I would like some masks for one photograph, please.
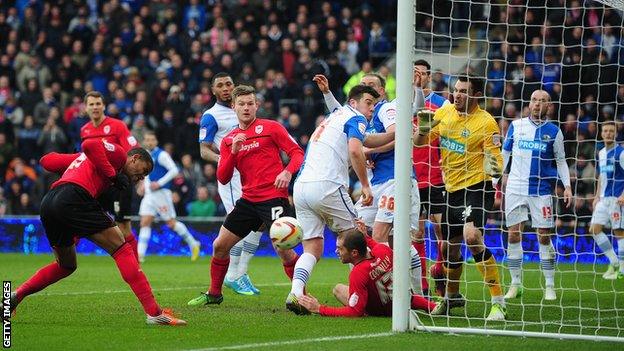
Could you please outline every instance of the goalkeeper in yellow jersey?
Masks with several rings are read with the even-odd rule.
[[[479,107],[478,103],[484,92],[485,80],[472,76],[460,76],[455,85],[453,94],[454,103],[443,106],[434,113],[429,111],[419,111],[419,124],[417,133],[414,137],[414,146],[425,145],[436,138],[440,138],[442,168],[445,178],[447,210],[442,216],[443,234],[446,240],[442,245],[448,282],[445,298],[431,314],[446,314],[451,308],[465,306],[465,299],[459,292],[459,285],[463,267],[463,261],[460,248],[463,239],[475,259],[477,267],[489,289],[493,305],[486,320],[505,320],[506,311],[497,264],[495,258],[483,242],[483,230],[486,219],[486,213],[492,209],[495,195],[492,180],[500,177],[502,173],[501,137],[497,123],[489,113]]]

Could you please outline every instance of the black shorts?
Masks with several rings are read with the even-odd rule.
[[[421,216],[426,216],[436,214],[440,214],[444,213],[444,209],[446,208],[445,191],[444,185],[438,186],[431,185],[433,186],[419,189],[420,198],[421,206]]]
[[[73,245],[75,236],[86,236],[94,234],[115,226],[113,219],[91,195],[83,188],[75,184],[67,183],[58,186],[50,190],[43,198],[41,203],[40,214],[41,220],[49,242],[51,246],[66,247]]]
[[[463,235],[463,225],[468,222],[473,222],[477,228],[484,228],[487,217],[486,213],[492,210],[495,197],[495,190],[490,181],[478,183],[468,187],[451,193],[447,192],[446,196],[448,208],[443,212],[442,222],[448,225],[448,229],[443,231],[447,239],[450,238]]]
[[[125,190],[121,191],[115,187],[111,187],[106,190],[98,197],[98,201],[104,209],[106,211],[113,216],[116,222],[123,222],[131,219],[127,218],[131,215],[132,198],[133,186],[128,186]]]
[[[246,237],[250,232],[259,230],[264,223],[267,231],[275,220],[280,217],[288,215],[290,212],[288,199],[282,198],[277,198],[261,202],[252,202],[241,198],[237,200],[233,209],[227,216],[223,224],[224,227],[236,235],[242,238]]]

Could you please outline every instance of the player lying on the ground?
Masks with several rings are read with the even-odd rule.
[[[48,171],[63,174],[61,178],[51,186],[50,190],[44,197],[41,204],[40,217],[48,239],[56,257],[56,261],[40,269],[16,290],[11,295],[10,311],[14,311],[18,304],[27,296],[38,292],[73,273],[77,269],[76,250],[74,237],[78,235],[85,237],[106,251],[113,257],[122,277],[140,301],[147,316],[146,323],[151,324],[174,325],[186,325],[185,321],[174,317],[171,311],[161,309],[154,298],[149,282],[140,268],[131,246],[124,239],[122,233],[96,199],[103,191],[112,185],[123,190],[130,186],[130,180],[136,182],[144,178],[153,168],[152,158],[148,152],[141,148],[132,149],[126,153],[121,146],[98,139],[90,139],[82,143],[82,153],[70,154],[51,153],[42,157],[40,164]]]
[[[342,303],[343,307],[333,307],[320,304],[316,298],[310,295],[303,295],[298,300],[300,305],[310,312],[326,316],[360,317],[365,315],[376,316],[392,316],[392,297],[393,251],[388,245],[378,243],[371,238],[363,234],[357,229],[352,229],[337,238],[336,252],[342,263],[354,265],[349,277],[349,285],[337,284],[333,290],[334,296]],[[420,295],[414,294],[411,299],[411,308],[432,312],[438,305]]]

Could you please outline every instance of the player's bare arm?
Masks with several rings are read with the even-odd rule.
[[[200,155],[202,159],[209,162],[213,162],[218,163],[219,159],[219,155],[216,151],[215,148],[214,143],[202,142],[200,144]]]
[[[362,185],[362,202],[365,206],[369,206],[373,200],[372,196],[372,192],[368,178],[366,168],[366,159],[363,152],[362,147],[362,143],[357,139],[351,138],[348,145],[349,149],[349,156],[351,161],[352,167]]]

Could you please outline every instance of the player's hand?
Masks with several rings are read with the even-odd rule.
[[[624,206],[624,194],[620,196],[617,199],[617,201],[618,205],[623,206]]]
[[[289,171],[285,170],[283,170],[276,178],[274,184],[276,188],[286,188],[289,186],[292,176],[292,175]]]
[[[366,235],[368,235],[368,229],[364,221],[360,218],[357,218],[354,220],[357,230]]]
[[[314,297],[310,295],[303,295],[297,299],[300,305],[302,306],[312,313],[314,313],[318,314],[320,310],[320,304],[318,300]]]
[[[371,169],[371,170],[375,168],[375,164],[371,159],[367,158],[366,160],[366,164],[365,165],[367,169]]]
[[[368,206],[372,205],[373,197],[372,191],[370,186],[366,186],[368,187],[362,187],[361,191],[361,195],[362,205],[364,206]]]
[[[150,188],[152,191],[156,191],[156,190],[160,189],[161,186],[160,185],[158,182],[151,182],[150,184]]]
[[[142,197],[144,196],[145,190],[143,181],[141,181],[136,184],[136,192],[138,196]]]
[[[433,119],[435,112],[427,109],[424,109],[417,112],[418,122],[418,133],[423,136],[429,134],[432,129],[440,123],[440,120],[435,120]]]
[[[423,77],[426,72],[416,67],[414,67],[413,74],[413,86],[420,88],[425,88],[421,85],[423,85]]]
[[[328,79],[323,75],[322,74],[318,74],[314,76],[312,80],[316,83],[320,91],[324,94],[325,94],[330,92]]]
[[[118,174],[110,179],[111,182],[114,187],[120,190],[124,190],[128,188],[130,185],[130,181],[128,177],[123,173],[118,173]]]
[[[231,153],[233,154],[237,154],[241,149],[243,145],[243,144],[246,140],[246,135],[242,133],[240,133],[233,137],[232,142]]]
[[[365,146],[364,145],[362,149],[365,156],[367,156],[371,154],[373,150],[374,149]]]
[[[566,206],[566,208],[570,208],[570,207],[572,204],[572,192],[571,187],[566,187],[563,194],[564,200],[564,202]],[[619,199],[618,197],[618,201],[619,203]]]
[[[506,187],[508,178],[508,174],[504,174],[501,176],[500,185],[500,190],[504,195],[506,191]]]

